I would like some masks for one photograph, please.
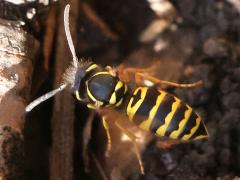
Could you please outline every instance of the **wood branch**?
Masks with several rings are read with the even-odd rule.
[[[73,179],[73,160],[74,128],[74,103],[71,92],[64,91],[55,96],[55,101],[54,105],[52,123],[52,137],[53,142],[50,157],[50,179],[54,180],[58,179],[65,180],[69,180]],[[61,78],[68,65],[70,65],[72,58],[68,47],[64,30],[63,19],[63,10],[66,5],[62,3],[60,10],[59,8],[60,15],[58,19],[58,25],[56,55],[56,62],[55,67],[56,71],[55,76],[55,86],[57,87],[60,85],[62,78]],[[77,9],[77,2],[71,3],[70,24],[70,29],[73,29],[75,27],[73,22],[76,17],[71,16],[74,12],[75,6]],[[74,32],[73,35],[74,40]]]
[[[0,179],[21,179],[23,175],[24,163],[23,139],[22,132],[25,120],[24,117],[26,102],[27,97],[29,93],[31,81],[32,67],[32,62],[38,50],[39,46],[38,42],[30,35],[23,30],[18,23],[0,19]]]

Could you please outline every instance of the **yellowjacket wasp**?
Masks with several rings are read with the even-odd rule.
[[[78,61],[69,28],[69,12],[70,6],[66,5],[64,12],[64,26],[67,39],[73,58],[73,62],[64,75],[64,83],[58,88],[38,98],[29,104],[26,108],[26,112],[30,111],[37,105],[53,96],[57,93],[67,88],[71,90],[78,101],[85,103],[88,107],[94,109],[102,115],[103,124],[107,133],[108,141],[108,152],[111,148],[111,137],[109,132],[108,115],[105,110],[112,109],[122,113],[132,122],[137,125],[140,129],[151,132],[157,136],[178,140],[185,141],[201,139],[207,137],[208,133],[205,125],[200,116],[188,105],[183,102],[178,98],[156,87],[162,84],[178,87],[194,87],[202,83],[201,81],[191,84],[179,84],[160,80],[143,72],[142,70],[134,68],[127,68],[120,70],[116,70],[109,66],[103,67],[90,61],[84,62]],[[129,137],[135,146],[136,153],[142,173],[144,173],[141,157],[133,134],[122,126],[120,122],[116,120],[115,124]],[[128,78],[134,73],[135,86],[131,86],[129,82],[131,78]],[[148,81],[154,83],[155,87],[148,87],[145,82]]]

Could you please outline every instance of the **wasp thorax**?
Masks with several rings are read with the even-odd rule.
[[[75,82],[75,95],[77,99],[88,104],[88,106],[92,108],[96,108],[104,106],[120,106],[122,103],[125,95],[127,91],[127,86],[120,80],[116,74],[116,72],[110,67],[103,68],[95,64],[91,64],[84,70],[85,72],[84,77],[78,78],[76,75]]]

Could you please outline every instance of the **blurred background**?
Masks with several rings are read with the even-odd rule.
[[[100,0],[72,0],[68,1],[56,0],[0,0],[0,145],[0,179],[49,180],[111,179],[116,180],[129,179],[133,180],[142,179],[147,180],[170,179],[237,179],[240,175],[240,43],[240,0]],[[78,57],[85,61],[89,59],[96,63],[104,66],[108,65],[118,68],[121,64],[126,67],[147,68],[149,74],[163,80],[184,83],[191,83],[202,79],[203,85],[196,88],[184,88],[162,87],[193,107],[202,117],[211,136],[207,139],[186,143],[180,143],[170,146],[168,140],[145,134],[134,127],[130,127],[139,139],[139,144],[145,170],[145,175],[141,175],[136,157],[133,151],[133,146],[116,127],[111,126],[110,131],[113,137],[113,147],[109,157],[105,157],[106,143],[106,135],[99,117],[94,111],[90,110],[83,104],[76,101],[70,92],[64,91],[58,94],[53,98],[42,103],[29,113],[25,114],[24,109],[27,104],[41,95],[59,86],[62,81],[62,76],[72,59],[66,40],[63,23],[63,9],[68,2],[71,6],[70,13],[70,28]]]

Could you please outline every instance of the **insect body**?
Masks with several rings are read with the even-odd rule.
[[[89,108],[98,109],[102,107],[117,108],[128,116],[128,119],[144,130],[149,131],[159,136],[165,136],[171,139],[188,140],[200,139],[208,136],[206,128],[200,116],[192,110],[190,106],[186,104],[176,97],[166,92],[153,87],[144,87],[130,88],[123,82],[119,78],[116,72],[110,67],[103,68],[100,66],[91,62],[88,62],[83,64],[79,64],[79,67],[77,68],[72,88],[76,99],[87,104]]]
[[[208,136],[206,128],[202,120],[198,114],[194,112],[190,106],[186,104],[176,97],[166,92],[153,87],[144,87],[130,88],[124,82],[120,80],[116,72],[112,68],[108,66],[105,68],[91,62],[86,62],[88,63],[80,64],[76,71],[76,74],[72,83],[73,84],[72,89],[77,100],[86,103],[89,107],[94,109],[107,108],[117,108],[118,111],[121,111],[127,115],[128,119],[144,130],[149,131],[159,136],[165,136],[171,139],[188,140],[200,139]]]
[[[165,136],[171,139],[187,140],[198,139],[203,138],[208,136],[206,128],[203,122],[198,114],[194,112],[190,106],[186,104],[176,97],[164,91],[151,87],[139,87],[134,90],[126,109],[129,119],[139,126],[141,129],[145,130],[150,131],[158,136]]]
[[[85,103],[90,108],[96,109],[98,111],[102,109],[115,109],[123,114],[140,128],[146,131],[150,131],[158,136],[164,136],[173,139],[183,140],[184,141],[200,139],[208,136],[208,133],[202,120],[198,114],[194,112],[190,106],[186,104],[176,97],[164,91],[160,90],[156,87],[138,86],[131,86],[119,78],[119,74],[112,68],[108,66],[104,68],[91,62],[78,62],[70,33],[68,22],[69,10],[69,5],[67,5],[64,14],[64,22],[65,30],[68,42],[73,58],[73,63],[66,71],[64,75],[64,84],[58,88],[46,94],[35,100],[26,107],[26,112],[31,111],[36,106],[47,99],[66,88],[69,88],[73,93],[78,101]],[[107,123],[107,119],[103,116],[103,124],[106,130],[108,138],[108,151],[111,146],[111,139],[109,131],[109,127]],[[142,173],[144,173],[143,167],[139,151],[132,134],[130,138],[135,145],[136,153],[138,158]],[[176,86],[187,87],[195,86],[194,84],[190,85],[182,85],[170,82],[162,81],[162,83]],[[154,83],[154,82],[161,81],[151,76],[146,76],[146,79]],[[116,125],[127,134],[131,134],[132,133],[126,130],[116,121]]]

